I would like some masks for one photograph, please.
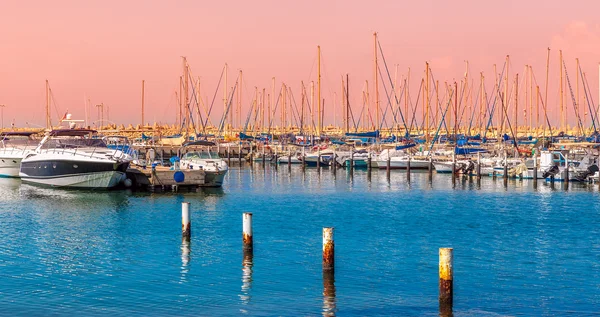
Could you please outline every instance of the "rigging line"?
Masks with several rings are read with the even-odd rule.
[[[275,120],[275,116],[280,99],[282,94],[281,95],[282,88],[283,90],[283,84],[279,92],[276,103],[274,106],[274,109],[272,109],[271,118],[268,129],[268,134],[270,134],[271,129],[273,121]]]
[[[580,73],[582,74],[582,78],[584,79],[584,90],[586,97],[591,118],[594,129],[594,133],[598,132],[597,131],[597,128],[596,123],[594,119],[593,110],[591,104],[595,103],[591,97],[593,96],[588,96],[589,84],[587,80],[587,76],[585,76],[585,73]],[[581,72],[581,68],[580,67],[580,72]],[[591,103],[590,105],[590,101],[591,99]],[[598,119],[597,117],[596,115],[596,119]],[[587,85],[587,90],[586,88]]]
[[[551,139],[553,136],[552,126],[551,126],[547,111],[546,106],[543,99],[540,92],[539,92],[537,97],[540,99],[539,101],[542,105],[544,112],[544,116],[546,119],[546,120],[550,134]],[[533,78],[536,85],[537,87],[538,85],[535,73],[533,73]],[[544,135],[545,133],[545,128],[544,130]]]
[[[389,67],[388,69],[387,64],[384,54],[383,56],[383,51],[379,40],[377,40],[377,41],[379,48],[380,54],[384,63],[388,77],[389,80],[392,84],[392,90],[394,91],[394,95],[396,103],[397,104],[399,104],[398,97],[395,93],[395,88],[392,81],[390,72],[389,71]],[[400,115],[403,123],[406,130],[406,132],[408,128],[403,114],[401,109],[399,109]]]
[[[461,113],[458,123],[460,127],[460,125],[462,122],[464,118],[466,111],[467,106],[466,103],[462,110]],[[469,89],[470,90],[466,93],[467,99],[473,88],[471,85]],[[463,90],[467,88],[463,87]],[[469,102],[465,102],[467,103]],[[462,104],[462,101],[461,102]]]
[[[399,123],[398,122],[397,118],[400,110],[402,110],[399,108],[401,108],[399,103],[397,103],[396,106],[398,108],[395,112],[392,108],[392,113],[394,120],[395,123]],[[400,93],[399,99],[402,100],[402,96],[403,97],[406,90],[406,85],[403,85],[402,89]]]
[[[469,136],[473,124],[473,120],[477,111],[477,106],[479,103],[479,98],[476,98],[475,105],[474,103],[472,111],[473,110],[471,114],[471,118],[469,124],[469,129],[468,127]],[[478,91],[476,95],[477,96],[479,96],[481,92],[481,85],[478,85]],[[474,84],[474,80],[472,80],[472,87]]]
[[[247,128],[251,119],[253,108],[254,110],[255,103],[253,102],[251,103],[250,104],[250,108],[248,111],[247,117],[244,125],[242,133],[246,134],[247,130]],[[256,96],[257,91],[255,91],[254,95]]]
[[[501,97],[501,102],[502,108],[506,117],[506,120],[510,131],[513,137],[513,140],[514,146],[517,151],[517,158],[520,154],[519,153],[517,139],[516,141],[516,136],[512,128],[511,122],[502,98]],[[498,91],[498,94],[500,94],[500,91]]]
[[[437,110],[443,111],[442,104],[443,104],[443,100],[445,100],[448,91],[447,88],[445,93],[444,91],[444,97],[443,99],[439,99],[437,103]],[[443,123],[443,124],[447,134],[448,136],[450,133],[448,127],[448,125],[445,120],[440,121]],[[434,90],[437,95],[439,95],[439,83],[435,85],[434,86]],[[433,82],[436,82],[433,71],[430,71],[430,74]]]
[[[392,109],[392,113],[393,113],[393,109],[391,105],[391,101],[390,97],[392,93],[396,93],[394,92],[388,93],[387,87],[384,82],[382,82],[388,102],[382,115],[382,120],[378,129],[379,131],[383,126],[385,122],[387,128],[388,127],[387,125],[386,116],[388,108]],[[380,69],[378,66],[378,71],[381,79],[383,80],[384,79]],[[393,89],[393,84],[392,87]]]
[[[350,105],[349,96],[349,92],[346,86],[344,89],[346,96],[346,103],[347,110],[350,115],[350,116],[352,119],[353,124],[355,127],[356,130],[357,128],[357,124],[353,113],[352,108]],[[348,85],[348,83],[345,84]],[[349,126],[349,123],[348,124]]]
[[[423,89],[424,80],[422,80],[417,94],[417,99],[414,105],[413,106],[412,100],[408,99],[410,100],[410,106],[413,113],[409,128],[411,129],[406,131],[408,135],[410,130],[411,132],[413,128],[413,123],[415,128],[419,128],[415,126],[417,125],[416,121],[416,108],[418,105],[420,99],[421,93],[422,87]]]
[[[219,90],[220,85],[224,74],[225,70],[226,67],[224,66],[217,85],[210,107],[208,112],[207,117],[203,125],[205,127],[208,122],[208,118],[209,118],[212,111],[217,94]]]
[[[492,124],[492,122],[494,114],[498,95],[495,93],[492,95],[494,96],[494,100],[491,109],[489,113],[489,117],[488,122],[484,131],[484,135],[483,138],[485,139],[487,135],[488,130]],[[494,89],[499,91],[504,76],[503,75],[506,70],[506,62],[505,60],[498,82],[494,84]]]
[[[192,91],[193,99],[194,99],[196,103],[196,107],[199,117],[200,123],[202,124],[203,123],[203,119],[202,115],[200,111],[200,106],[198,101],[197,98],[198,93],[196,93],[196,89],[195,85],[192,85]],[[196,137],[198,133],[198,132],[196,128],[196,125],[193,119],[193,115],[190,115],[192,124],[194,131]],[[193,83],[193,78],[189,72],[188,73],[189,77],[188,79]],[[193,113],[193,107],[190,109],[190,105],[187,106],[190,111],[190,113]],[[193,103],[191,99],[189,104]],[[204,127],[202,127],[203,129],[204,131]]]
[[[233,100],[233,96],[235,92],[238,85],[239,77],[236,81],[231,93],[228,99],[228,103],[224,115],[223,113],[219,127],[218,134],[219,138],[224,129],[227,116],[229,113],[230,108]]]
[[[452,101],[452,98],[454,94],[454,89],[450,88],[450,93],[446,107],[446,109],[443,109],[442,118],[440,121],[438,128],[431,142],[427,157],[432,157],[431,151],[433,148],[439,136],[439,131],[440,131],[442,127],[442,123],[445,121],[445,117],[450,106]]]
[[[583,131],[583,124],[581,120],[581,118],[578,111],[577,110],[577,105],[574,93],[573,92],[570,80],[568,74],[566,65],[563,59],[563,64],[566,77],[572,100],[573,109],[578,121],[579,128]]]
[[[296,104],[295,98],[291,89],[290,89],[289,93],[293,103],[294,109],[295,107],[296,112],[295,113],[292,108],[292,111],[293,119],[296,120],[297,126],[300,126],[300,112],[298,109],[297,102]]]

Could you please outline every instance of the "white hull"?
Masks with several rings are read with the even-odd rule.
[[[20,165],[22,159],[20,158],[1,158],[0,156],[0,177],[13,177],[17,178],[19,177]]]
[[[217,172],[206,172],[205,177],[205,182],[204,186],[211,187],[220,187],[224,184],[224,179],[227,173],[227,169],[223,171]]]
[[[53,187],[87,188],[111,188],[116,186],[126,177],[123,172],[115,171],[107,171],[103,172],[89,173],[84,174],[52,177],[39,177],[34,178],[22,173],[19,175],[24,183]]]
[[[392,157],[390,161],[390,169],[406,169],[408,165],[408,159],[396,157]],[[410,162],[411,169],[428,169],[429,165],[429,161],[425,160],[416,160],[412,159]],[[377,164],[376,164],[379,169],[387,169],[387,160],[376,160]]]

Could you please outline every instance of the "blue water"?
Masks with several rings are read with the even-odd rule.
[[[535,190],[531,181],[509,181],[505,188],[503,181],[484,178],[480,183],[463,179],[453,184],[449,175],[434,175],[431,183],[426,173],[413,173],[409,184],[405,172],[393,171],[388,182],[385,172],[373,171],[370,182],[365,171],[356,171],[352,177],[345,170],[317,172],[294,167],[290,175],[285,166],[276,171],[259,167],[230,170],[223,188],[192,193],[164,194],[70,191],[37,188],[4,179],[0,186],[0,316],[162,316],[166,315],[239,316],[366,316],[383,315],[434,316],[438,314],[438,248],[454,247],[455,316],[523,316],[594,315],[600,307],[600,208],[598,187],[571,184],[567,191],[558,183],[555,188],[540,182]],[[322,227],[335,226],[336,253],[335,290],[324,283],[321,265]],[[254,212],[254,258],[244,266],[241,239],[242,212]],[[189,245],[181,243],[181,202],[192,202],[192,238]]]

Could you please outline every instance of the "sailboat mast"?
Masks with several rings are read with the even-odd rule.
[[[242,96],[243,88],[242,90],[243,80],[243,74],[242,70],[239,70],[239,86],[237,90],[236,88],[237,96],[237,107],[235,116],[237,117],[237,124],[235,123],[236,119],[234,117],[234,125],[237,125],[240,129],[241,132],[241,118],[242,100]]]
[[[350,75],[346,74],[346,93],[345,91],[346,97],[346,127],[345,132],[349,132],[349,127],[350,113],[349,94],[349,76]]]
[[[311,134],[315,134],[316,130],[315,125],[314,114],[315,110],[314,108],[315,104],[314,85],[314,81],[311,81],[310,89],[311,97],[310,111],[311,115]]]
[[[50,89],[49,82],[50,81],[46,80],[46,127],[47,129],[51,129],[50,109]]]
[[[576,58],[576,93],[577,97],[576,101],[577,105],[577,110],[579,114],[580,117],[581,115],[581,106],[580,101],[579,82],[580,78],[579,77],[580,75],[578,69],[579,71],[579,60],[580,59]],[[581,128],[580,134],[583,135],[584,133],[583,129],[584,127],[583,125]],[[584,122],[585,125],[585,115],[583,120]]]
[[[427,61],[426,63],[426,83],[425,87],[426,95],[426,103],[425,107],[426,113],[426,124],[425,135],[426,143],[429,143],[429,138],[430,120],[429,109],[430,101],[429,84],[430,80],[429,75],[430,77],[429,70],[429,65]]]
[[[317,113],[318,119],[317,134],[320,135],[322,130],[322,118],[321,113],[322,111],[321,106],[322,108],[321,99],[321,53],[320,46],[318,46],[318,88],[317,96],[318,100],[318,109]]]
[[[514,131],[515,135],[512,137],[517,137],[518,131],[518,72],[515,76],[515,100],[514,119],[515,130]]]
[[[376,130],[379,129],[380,125],[380,115],[379,110],[380,112],[379,101],[378,80],[377,72],[378,70],[378,61],[377,40],[377,34],[375,31],[374,36],[374,73],[375,97],[376,125]]]
[[[141,105],[141,126],[143,127],[145,122],[144,115],[144,110],[145,86],[145,80],[142,80],[142,88]]]
[[[505,118],[505,109],[508,109],[508,99],[509,97],[508,92],[509,80],[508,82],[509,64],[509,57],[507,54],[506,61],[505,82],[505,87],[503,99],[504,103],[502,107],[500,108],[501,116],[501,127],[500,136],[505,133],[504,132],[504,128],[505,120],[508,118]]]
[[[484,93],[484,75],[482,71],[480,74],[480,82],[481,80],[480,87],[480,101],[479,110],[478,121],[477,125],[479,129],[480,133],[480,135],[483,135],[483,121],[484,117],[483,112],[484,107],[486,104]]]
[[[545,96],[543,104],[545,105],[545,109],[547,109],[548,105],[547,101],[548,97],[548,88],[549,76],[550,56],[550,48],[548,48],[547,51],[547,55],[546,72],[545,91]],[[539,114],[539,110],[538,108],[538,112]],[[552,128],[550,127],[549,127],[547,128]]]
[[[565,123],[564,104],[564,80],[563,75],[564,71],[563,64],[562,50],[559,50],[560,76],[560,128],[563,132],[564,131],[566,122]]]
[[[228,90],[228,65],[229,64],[225,63],[225,69],[223,97],[223,115],[226,116],[222,119],[225,124],[225,131],[227,131],[227,123],[230,116],[227,112],[227,108]]]

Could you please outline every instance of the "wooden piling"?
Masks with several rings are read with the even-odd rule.
[[[227,159],[229,167],[231,165],[231,161],[230,150],[231,149],[229,145],[227,148]]]
[[[291,171],[291,150],[288,150],[288,171],[292,172]],[[304,162],[304,157],[303,160]]]
[[[355,151],[351,150],[350,163],[349,170],[350,168],[350,173],[352,173],[354,168],[354,161],[353,156],[354,152]]]
[[[386,170],[387,176],[389,179],[390,174],[391,164],[391,157],[389,155],[389,150],[388,152],[388,156],[386,164]]]
[[[322,262],[323,270],[334,270],[334,227],[324,227],[322,233],[323,231],[323,260]]]
[[[372,153],[370,152],[368,153],[368,157],[367,166],[368,170],[371,170],[372,168]]]
[[[242,163],[242,152],[241,141],[238,145],[238,162],[241,169]]]
[[[477,164],[476,175],[478,179],[481,178],[481,155],[478,151],[477,156]]]
[[[245,252],[252,252],[253,250],[253,242],[252,221],[252,213],[246,212],[247,213],[243,213],[243,231],[242,236],[243,244],[243,248]]]
[[[407,164],[407,174],[406,172],[407,177],[407,181],[410,181],[411,173],[411,158],[409,154]]]
[[[440,248],[439,251],[439,308],[441,316],[451,316],[453,308],[453,248]]]
[[[190,241],[191,235],[191,227],[190,212],[189,208],[191,203],[187,202],[183,202],[182,205],[182,237],[184,241]]]

